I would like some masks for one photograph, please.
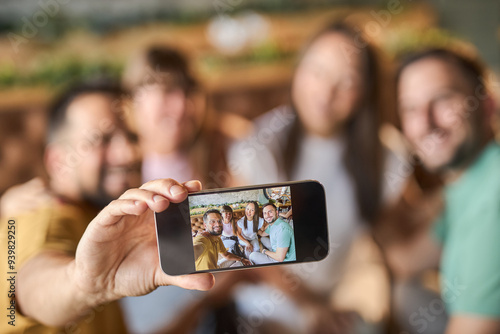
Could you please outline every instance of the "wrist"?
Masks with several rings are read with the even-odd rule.
[[[109,294],[105,293],[105,289],[101,289],[97,286],[96,282],[85,282],[85,273],[78,273],[75,259],[68,264],[66,273],[68,281],[74,282],[74,296],[77,301],[75,304],[80,306],[84,309],[88,308],[89,309],[108,303],[119,298],[110,298]]]

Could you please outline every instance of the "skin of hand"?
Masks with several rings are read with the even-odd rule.
[[[119,199],[114,201],[109,205],[91,222],[78,246],[75,259],[75,274],[81,288],[90,293],[106,294],[108,299],[116,299],[126,296],[134,296],[147,294],[162,285],[175,285],[189,289],[208,290],[213,284],[213,275],[167,276],[161,269],[159,265],[154,218],[154,211],[159,212],[163,211],[169,206],[170,202],[179,203],[185,199],[188,193],[201,190],[201,183],[196,181],[188,182],[182,185],[173,180],[167,179],[149,182],[137,189],[128,190]]]
[[[209,290],[214,284],[214,275],[205,273],[182,276],[169,276],[160,269],[153,212],[160,212],[166,209],[170,203],[178,203],[184,200],[189,192],[201,191],[201,182],[191,181],[182,184],[170,179],[150,181],[139,188],[130,189],[103,209],[89,224],[79,243],[74,257],[65,253],[53,251],[42,252],[26,262],[19,272],[17,297],[18,305],[22,313],[44,324],[52,326],[63,326],[70,321],[76,321],[91,308],[128,296],[144,295],[163,285],[174,285],[188,289]]]
[[[11,217],[34,210],[45,204],[49,203],[54,197],[41,177],[36,177],[25,183],[9,188],[0,199],[0,215],[3,217]]]

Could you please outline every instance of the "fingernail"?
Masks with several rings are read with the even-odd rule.
[[[186,181],[185,185],[190,186],[200,185],[201,187],[201,182],[198,180],[191,180],[187,182]]]
[[[154,203],[155,202],[158,202],[163,200],[165,199],[164,197],[159,195],[155,195],[153,198]]]
[[[173,185],[170,189],[170,194],[171,192],[172,196],[176,196],[185,192],[185,188],[182,187],[178,185]]]

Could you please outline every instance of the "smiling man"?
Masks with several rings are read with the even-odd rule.
[[[197,235],[193,240],[195,258],[196,270],[212,270],[221,267],[234,267],[251,265],[252,263],[248,260],[231,253],[226,249],[220,237],[223,228],[222,217],[220,211],[215,209],[211,209],[206,211],[203,217],[205,231]],[[226,260],[219,264],[218,265],[219,254]]]
[[[45,150],[44,162],[49,179],[50,200],[29,212],[24,212],[13,217],[16,223],[16,268],[18,273],[14,293],[8,295],[5,290],[7,281],[1,285],[0,305],[3,309],[6,302],[14,308],[15,323],[9,324],[5,321],[0,323],[0,333],[38,333],[49,334],[65,332],[92,333],[127,333],[118,301],[121,297],[144,295],[163,285],[176,285],[188,288],[209,289],[213,284],[213,276],[205,274],[171,277],[160,270],[153,213],[165,210],[171,202],[177,203],[184,200],[189,192],[199,191],[202,185],[197,181],[181,183],[170,179],[155,180],[140,186],[140,156],[134,134],[123,120],[123,112],[119,102],[124,92],[114,84],[99,81],[80,84],[64,92],[49,111],[48,145]],[[0,223],[0,244],[6,248],[7,225]],[[6,268],[5,260],[0,260],[1,267]]]
[[[498,241],[500,237],[500,146],[495,142],[491,124],[494,111],[494,103],[483,82],[484,71],[476,62],[448,50],[431,49],[410,56],[401,63],[397,79],[399,111],[403,132],[421,161],[428,170],[441,174],[445,180],[445,208],[434,229],[434,233],[443,249],[440,263],[442,294],[450,320],[446,330],[447,334],[474,333],[500,333],[500,325],[500,245]]]
[[[264,219],[266,223],[259,231],[258,234],[262,237],[269,237],[272,250],[263,249],[262,252],[252,252],[249,259],[256,264],[261,264],[296,260],[294,235],[292,227],[288,223],[278,216],[277,209],[275,205],[271,203],[267,203],[262,207]]]

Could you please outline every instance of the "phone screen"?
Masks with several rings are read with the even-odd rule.
[[[216,189],[189,194],[186,200],[178,204],[172,203],[166,210],[155,215],[160,263],[164,272],[170,275],[180,275],[198,272],[210,272],[284,264],[318,261],[326,257],[329,252],[325,197],[323,186],[315,181],[298,181],[284,183],[226,189]]]
[[[223,268],[232,268],[244,266],[296,261],[295,232],[293,225],[292,196],[290,186],[284,186],[220,193],[192,195],[188,198],[196,270],[213,270]]]

